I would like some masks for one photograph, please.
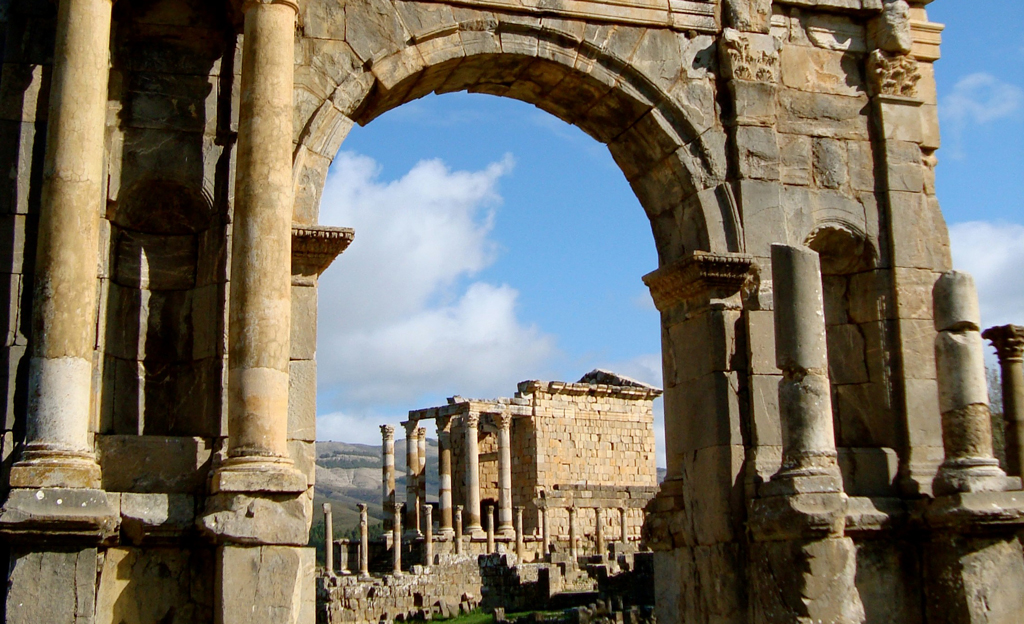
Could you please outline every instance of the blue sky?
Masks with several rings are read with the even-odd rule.
[[[534,378],[574,380],[595,367],[605,367],[653,383],[660,383],[659,319],[640,277],[658,266],[652,235],[645,214],[605,147],[580,131],[525,103],[485,95],[451,94],[413,101],[351,132],[333,166],[321,208],[321,223],[356,227],[356,242],[320,280],[318,438],[379,443],[378,423],[403,421],[407,410],[438,404],[452,394],[477,397],[510,396],[519,380]],[[1024,43],[1016,30],[1024,21],[1024,2],[1005,0],[973,4],[968,11],[958,2],[939,0],[929,6],[931,20],[946,23],[942,58],[936,66],[943,131],[936,188],[953,236],[955,263],[976,274],[987,324],[1010,322],[1024,305],[1024,220],[1020,198],[1024,192]]]

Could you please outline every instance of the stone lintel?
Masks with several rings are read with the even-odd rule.
[[[717,0],[674,0],[668,3],[655,0],[634,0],[628,3],[605,0],[568,0],[555,4],[541,4],[523,3],[516,0],[452,0],[449,4],[483,10],[497,10],[504,12],[595,21],[606,21],[629,25],[668,28],[679,31],[695,31],[716,34],[721,28],[716,9]],[[428,0],[432,2],[440,2],[443,0]]]
[[[1020,361],[1024,355],[1024,327],[1016,325],[1005,325],[987,328],[982,334],[983,338],[990,341],[996,349],[1000,361]]]
[[[538,392],[553,395],[565,395],[574,396],[593,395],[599,397],[608,397],[621,398],[629,400],[652,400],[664,393],[661,389],[650,386],[616,386],[604,384],[576,383],[557,381],[549,381],[529,380],[518,383],[517,389],[520,394],[533,394]]]
[[[837,493],[809,493],[786,496],[774,496],[755,499],[750,502],[749,526],[756,541],[770,541],[804,539],[819,539],[829,537],[843,537],[845,528],[848,500],[845,494]]]
[[[349,228],[315,225],[292,226],[292,273],[293,277],[315,278],[322,274],[339,255],[346,250],[353,240],[355,235],[354,230]]]
[[[644,276],[643,281],[649,287],[656,307],[663,313],[671,311],[684,302],[699,297],[705,299],[726,299],[738,293],[750,277],[754,262],[752,257],[744,254],[719,254],[701,251],[695,251],[692,255],[688,256]]]
[[[774,0],[775,4],[791,6],[808,9],[822,9],[831,12],[850,12],[858,14],[874,14],[879,12],[883,9],[883,4],[882,0]]]
[[[931,503],[925,513],[925,519],[931,527],[939,529],[951,529],[963,531],[1010,528],[1015,531],[1024,525],[1024,490],[1000,492],[963,492],[935,498]]]
[[[11,490],[6,503],[0,511],[0,535],[28,540],[100,542],[116,534],[119,522],[116,496],[110,497],[103,490],[91,489],[41,488],[37,489],[18,488]]]

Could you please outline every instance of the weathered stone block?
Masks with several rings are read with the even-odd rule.
[[[808,186],[812,183],[812,155],[811,138],[806,136],[789,134],[778,134],[781,164],[781,181],[785,184]]]
[[[813,163],[814,179],[819,187],[824,188],[836,189],[846,185],[848,178],[847,149],[844,142],[826,138],[816,138],[813,142]]]
[[[779,150],[774,129],[755,126],[741,126],[736,128],[736,145],[740,177],[755,179],[778,180],[780,175],[779,160]]]
[[[311,442],[316,439],[316,380],[317,368],[315,360],[292,360],[289,366],[289,390],[288,435],[289,439]]]
[[[105,490],[117,492],[144,492],[189,493],[199,492],[204,488],[211,458],[211,449],[208,442],[202,438],[125,435],[99,435],[97,439],[100,461],[103,468],[103,485]]]
[[[317,293],[316,287],[293,286],[291,300],[291,359],[296,360],[310,360],[315,359],[316,349]]]
[[[894,486],[898,468],[899,459],[892,448],[868,448],[860,447],[842,448],[838,448],[838,461],[842,475],[844,491],[850,496],[890,497],[895,494]]]
[[[1011,536],[976,537],[952,535],[938,535],[926,551],[925,560],[926,577],[925,598],[927,621],[952,624],[980,622],[1007,624],[1018,621],[1024,610],[1024,560],[1019,539]]]
[[[799,46],[785,46],[780,54],[782,83],[787,87],[815,93],[855,96],[866,93],[866,87],[861,78],[861,70],[862,56],[841,51]]]
[[[250,624],[255,621],[278,622],[312,622],[315,618],[315,564],[314,549],[277,546],[258,546],[248,547],[228,545],[217,548],[216,583],[218,590],[216,598],[216,621],[222,624]]]
[[[144,624],[158,622],[165,624],[188,624],[213,621],[214,556],[212,548],[193,547],[188,549],[170,548],[152,548],[144,549],[118,547],[105,550],[96,593],[96,624]]]
[[[38,624],[42,622],[57,624],[92,624],[95,620],[95,588],[97,565],[97,548],[30,551],[17,547],[10,553],[10,565],[8,570],[5,620],[6,624]]]
[[[866,95],[855,97],[814,93],[791,89],[781,89],[780,94],[780,113],[777,128],[779,132],[842,139],[869,140],[867,113],[868,100]]]
[[[121,529],[122,533],[131,543],[139,544],[148,539],[171,539],[180,538],[182,534],[194,527],[195,513],[195,498],[188,494],[170,494],[130,493],[126,492],[120,495]]]
[[[865,383],[869,380],[867,364],[867,355],[864,336],[860,327],[852,324],[831,325],[827,329],[827,345],[829,372],[830,381],[834,384],[854,384]]]

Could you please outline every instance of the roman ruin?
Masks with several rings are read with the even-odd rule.
[[[642,541],[651,549],[657,621],[697,623],[868,622],[1007,623],[1024,621],[1020,328],[987,330],[1003,364],[1009,451],[1003,464],[994,453],[976,296],[969,276],[952,271],[947,230],[934,190],[939,133],[934,73],[943,26],[929,21],[926,0],[1,0],[3,60],[0,82],[0,160],[8,173],[0,206],[6,323],[0,526],[7,575],[2,616],[7,623],[312,623],[316,618],[315,560],[307,541],[313,514],[318,277],[353,240],[353,230],[318,225],[319,202],[329,168],[349,130],[426,94],[465,91],[519,99],[574,125],[607,146],[650,220],[659,265],[643,278],[661,315],[667,475],[643,510]],[[460,575],[496,578],[515,568],[516,507],[523,507],[523,549],[556,550],[566,535],[588,536],[595,515],[578,489],[539,456],[517,455],[518,403],[455,401],[447,428],[451,483],[439,502],[434,557],[469,557]],[[384,477],[393,543],[423,540],[423,492],[400,492]],[[584,395],[553,382],[519,389],[553,404]],[[397,547],[392,568],[408,584],[431,576],[409,573]],[[501,554],[477,555],[488,525]],[[519,470],[535,461],[544,497]],[[614,504],[604,509],[603,540],[613,532]],[[626,425],[608,438],[626,445]],[[627,504],[630,527],[642,517]],[[454,540],[462,555],[442,552]]]

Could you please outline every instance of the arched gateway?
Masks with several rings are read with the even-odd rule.
[[[934,195],[934,152],[939,146],[933,73],[942,26],[928,22],[924,0],[460,0],[456,1],[364,0],[11,0],[0,5],[6,41],[0,85],[0,156],[11,175],[0,205],[7,320],[3,487],[6,499],[0,518],[9,563],[5,615],[7,622],[313,622],[313,562],[306,541],[312,510],[317,275],[352,241],[352,230],[317,226],[318,202],[331,161],[350,127],[430,92],[472,91],[519,98],[574,124],[607,145],[650,217],[661,265],[644,278],[662,315],[668,476],[649,510],[645,536],[656,551],[657,614],[663,622],[1016,622],[1024,619],[1024,563],[1015,533],[1022,519],[1020,483],[1002,476],[985,439],[987,407],[967,382],[938,387],[934,344],[976,344],[970,306],[933,315],[932,286],[950,264],[945,226]],[[946,349],[938,373],[974,379],[961,351]],[[952,277],[935,302],[961,301],[961,285]],[[810,246],[818,258],[771,245]],[[802,348],[821,342],[806,362]]]

